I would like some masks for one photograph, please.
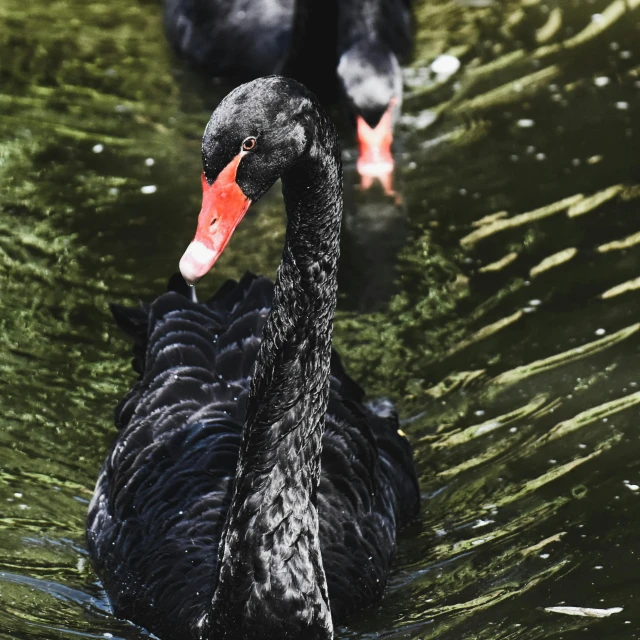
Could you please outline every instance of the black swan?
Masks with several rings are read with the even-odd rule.
[[[165,30],[170,41],[179,53],[207,73],[214,76],[251,78],[272,73],[282,73],[300,80],[322,94],[331,95],[327,85],[337,80],[355,121],[359,147],[358,171],[364,177],[381,177],[391,173],[394,165],[391,149],[394,124],[400,111],[402,100],[402,76],[400,61],[407,58],[412,48],[413,30],[410,0],[164,0]],[[363,180],[364,186],[372,180]]]
[[[338,0],[338,53],[339,59],[337,71],[341,86],[352,110],[355,114],[359,147],[358,170],[362,176],[378,176],[392,172],[394,163],[391,151],[393,127],[401,108],[403,83],[400,61],[408,56],[412,47],[412,24],[410,0]]]
[[[193,284],[213,266],[248,207],[281,176],[287,215],[286,241],[275,284],[247,273],[239,282],[229,281],[206,303],[194,302],[183,280],[151,304],[136,310],[113,306],[116,322],[135,338],[134,367],[141,376],[115,410],[119,432],[99,478],[89,510],[87,536],[92,561],[117,614],[147,628],[163,639],[327,640],[333,637],[333,623],[379,601],[396,549],[396,531],[418,514],[419,494],[410,445],[398,431],[397,415],[389,401],[365,404],[363,391],[346,373],[331,347],[342,200],[340,152],[334,128],[311,93],[297,82],[275,76],[243,84],[228,95],[212,115],[203,138],[203,204],[195,237],[179,264],[184,278]]]

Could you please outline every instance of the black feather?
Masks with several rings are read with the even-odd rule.
[[[154,367],[132,389],[120,410],[122,431],[101,475],[89,515],[88,537],[92,558],[110,596],[117,616],[135,620],[164,638],[197,637],[196,623],[206,614],[215,586],[217,550],[231,495],[249,386],[248,372],[254,364],[274,286],[265,279],[247,275],[239,284],[230,282],[207,304],[195,305],[181,295],[165,294],[147,310],[149,350]],[[397,417],[381,418],[363,404],[364,392],[346,373],[336,352],[332,356],[331,387],[323,445],[318,505],[322,553],[334,620],[340,623],[357,610],[373,605],[381,596],[395,552],[396,528],[417,515],[418,493],[410,445],[397,431]],[[206,337],[209,342],[208,356],[192,348]]]

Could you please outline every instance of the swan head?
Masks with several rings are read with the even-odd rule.
[[[383,176],[393,171],[394,163],[391,151],[393,136],[393,125],[399,113],[402,99],[402,74],[400,65],[396,56],[388,47],[375,40],[361,39],[343,53],[340,58],[337,72],[341,86],[350,108],[355,115],[359,152],[357,168],[361,176]]]
[[[231,236],[252,203],[258,200],[282,174],[295,165],[307,152],[313,141],[312,125],[319,108],[313,95],[299,83],[282,77],[273,76],[255,80],[238,87],[224,98],[211,117],[204,134],[202,146],[203,173],[202,178],[203,199],[195,237],[180,260],[180,270],[187,283],[194,284],[211,269],[225,248]]]

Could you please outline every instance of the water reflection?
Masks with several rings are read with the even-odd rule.
[[[396,265],[399,252],[407,242],[409,233],[406,211],[399,191],[388,191],[393,174],[387,174],[381,178],[389,182],[362,185],[348,165],[345,171],[345,194],[344,217],[341,242],[341,260],[339,284],[341,309],[368,312],[382,310],[389,302],[393,294],[397,292],[396,279]]]
[[[640,473],[637,428],[640,380],[638,172],[640,66],[637,47],[638,1],[417,3],[418,46],[398,138],[399,156],[393,188],[403,196],[398,203],[378,185],[364,192],[348,170],[337,341],[353,372],[371,390],[400,400],[406,431],[416,444],[426,509],[402,541],[398,565],[383,605],[339,632],[343,638],[631,638],[639,626],[635,528],[640,524]],[[107,301],[129,302],[158,293],[190,238],[199,204],[199,138],[211,108],[206,91],[175,70],[163,42],[160,20],[147,3],[20,3],[10,0],[3,5],[0,138],[0,409],[0,629],[10,638],[145,637],[145,633],[111,617],[103,593],[87,564],[83,536],[86,503],[113,432],[111,410],[130,380],[128,348],[108,317]],[[280,195],[274,191],[244,223],[201,294],[247,269],[274,274],[284,231]],[[457,57],[463,67],[448,79],[434,77],[429,65],[442,52]],[[608,618],[577,617],[546,610],[556,607],[623,608]]]

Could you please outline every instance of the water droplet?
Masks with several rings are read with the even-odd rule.
[[[142,187],[141,187],[140,191],[144,194],[152,194],[156,192],[157,190],[157,186],[155,185],[147,185]]]
[[[534,120],[525,118],[517,121],[517,125],[521,128],[529,128],[534,126],[535,124]]]
[[[596,86],[601,87],[607,86],[610,82],[610,78],[606,76],[599,76],[594,79],[594,82]]]
[[[145,159],[145,165],[149,167],[153,166],[155,164],[155,160],[153,158],[149,157]]]
[[[92,147],[92,151],[97,154],[101,153],[104,149],[104,146],[101,144],[97,144]]]

